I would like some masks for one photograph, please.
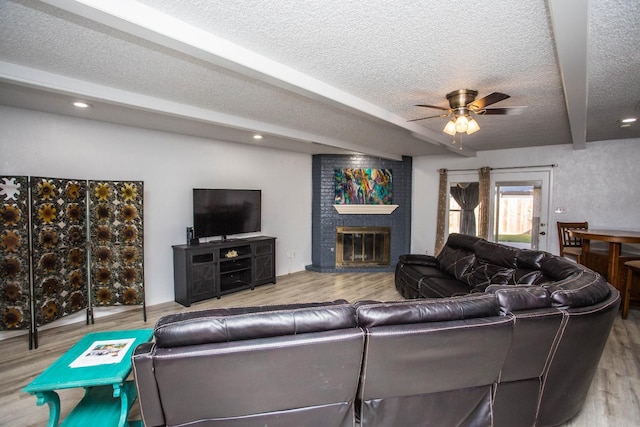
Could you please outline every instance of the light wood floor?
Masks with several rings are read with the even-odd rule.
[[[393,273],[316,273],[307,271],[279,277],[277,285],[267,285],[250,290],[195,304],[187,309],[176,303],[166,303],[147,308],[148,322],[143,323],[141,309],[136,309],[96,319],[94,325],[86,326],[83,322],[39,331],[39,349],[29,350],[26,336],[10,338],[0,342],[0,426],[45,426],[48,419],[48,406],[36,406],[36,398],[20,390],[84,335],[89,332],[119,329],[151,328],[162,315],[175,312],[248,305],[260,305],[345,299],[351,302],[367,299],[385,301],[402,299],[393,286]],[[619,427],[640,426],[640,310],[632,307],[627,320],[617,319],[594,380],[587,401],[580,414],[565,426],[612,426]],[[62,420],[82,397],[82,389],[61,390]],[[131,412],[131,419],[140,419],[136,401]]]

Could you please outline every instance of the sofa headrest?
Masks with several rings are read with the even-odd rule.
[[[354,307],[345,300],[338,300],[333,302],[216,309],[203,311],[174,314],[162,317],[156,325],[154,334],[157,347],[176,347],[262,338],[286,335],[292,335],[356,327]]]
[[[550,308],[552,304],[550,296],[546,289],[538,286],[518,285],[492,285],[486,288],[486,292],[495,294],[497,300],[503,312],[515,312],[525,310],[531,310],[543,308]]]
[[[545,257],[541,262],[540,271],[546,276],[551,278],[556,281],[565,279],[576,274],[584,268],[581,265],[562,257],[556,256]]]
[[[451,233],[448,237],[446,245],[453,248],[459,248],[464,249],[468,251],[474,251],[474,245],[479,241],[483,239],[473,236],[460,234],[456,233]]]
[[[362,327],[435,322],[466,319],[499,315],[500,311],[495,296],[487,294],[475,294],[475,295],[447,298],[386,302],[362,301],[355,304],[358,325]]]
[[[516,248],[484,240],[478,240],[475,245],[474,249],[477,259],[485,263],[508,268],[517,268],[516,260],[520,250]]]
[[[540,270],[542,262],[545,257],[550,256],[550,254],[542,251],[523,249],[521,249],[517,255],[516,263],[518,268],[522,268],[534,270]]]

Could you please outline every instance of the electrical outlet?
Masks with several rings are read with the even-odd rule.
[[[557,214],[566,214],[567,209],[564,207],[556,207],[554,211]]]

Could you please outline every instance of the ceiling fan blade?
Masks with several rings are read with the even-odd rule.
[[[517,107],[513,107],[493,108],[489,108],[478,111],[477,114],[486,115],[518,115],[522,114],[527,107],[525,106],[519,106]]]
[[[477,110],[484,109],[486,106],[491,105],[500,101],[510,98],[510,96],[506,94],[498,92],[494,92],[478,100],[475,100],[466,106],[472,110]]]
[[[418,104],[414,106],[423,107],[438,109],[446,111],[450,111],[450,108],[447,108],[439,106],[424,104]]]
[[[436,115],[432,116],[424,117],[416,119],[408,120],[408,122],[411,122],[423,120],[432,118],[445,117],[449,116],[450,112],[445,114]]]

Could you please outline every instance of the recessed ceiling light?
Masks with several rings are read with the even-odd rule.
[[[73,100],[72,105],[78,108],[90,108],[92,105],[88,103],[81,101],[74,101]]]
[[[638,120],[634,117],[628,117],[630,118],[626,118],[620,121],[623,123],[632,123]]]
[[[263,136],[259,134],[255,134],[253,137],[253,139],[259,140],[263,139]]]

